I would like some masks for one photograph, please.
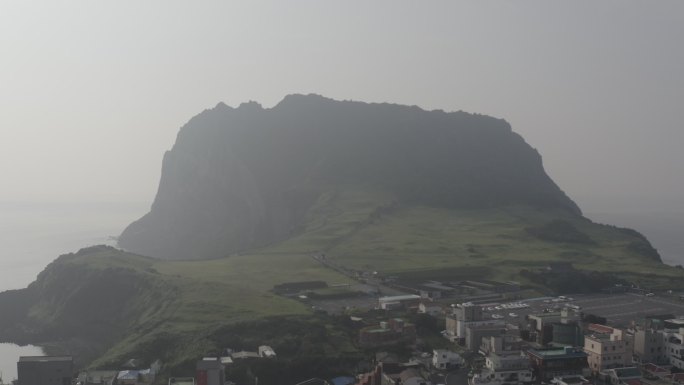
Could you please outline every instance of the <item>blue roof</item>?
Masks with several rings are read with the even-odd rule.
[[[334,378],[330,381],[335,385],[350,385],[355,383],[356,379],[353,377],[343,376],[342,376]]]

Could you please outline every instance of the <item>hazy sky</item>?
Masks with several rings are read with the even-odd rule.
[[[288,93],[318,93],[332,98],[413,104],[429,109],[462,110],[503,117],[543,155],[547,172],[581,207],[619,204],[629,208],[684,207],[684,112],[684,2],[678,1],[412,1],[117,1],[2,1],[0,9],[0,201],[34,200],[151,201],[157,189],[163,152],[172,146],[179,127],[195,114],[222,101],[234,106],[251,99],[271,107]]]

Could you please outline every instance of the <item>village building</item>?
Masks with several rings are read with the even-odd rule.
[[[626,339],[623,330],[597,324],[589,324],[587,329],[590,334],[585,336],[584,351],[587,355],[588,365],[592,372],[596,374],[607,369],[618,368],[631,365],[632,359],[632,346],[629,340]]]
[[[81,385],[114,385],[119,372],[115,370],[93,370],[80,373],[78,377],[78,383]]]
[[[482,337],[492,336],[500,334],[499,330],[505,328],[505,323],[503,320],[491,319],[484,319],[481,306],[466,304],[460,304],[453,309],[453,313],[446,316],[446,326],[447,336],[454,342],[458,342],[464,344],[468,349],[477,350],[480,346]]]
[[[400,318],[394,318],[382,323],[378,325],[362,328],[359,332],[359,344],[366,347],[386,345],[400,343],[414,343],[416,338],[416,329],[414,324],[408,323]]]
[[[129,370],[124,370],[119,372],[116,378],[116,385],[134,385],[151,384],[154,380],[154,375],[150,369],[144,369],[140,370],[136,369]]]
[[[622,368],[617,368],[609,369],[604,372],[604,378],[606,382],[612,385],[640,385],[641,383],[642,374],[638,367],[624,367]]]
[[[410,368],[400,373],[401,385],[431,385],[431,382],[427,380],[422,376],[418,370]]]
[[[436,369],[443,370],[452,369],[458,367],[464,363],[463,358],[457,353],[453,352],[449,350],[439,349],[433,350],[432,362],[432,366]]]
[[[474,375],[469,384],[472,385],[510,384],[511,385],[529,383],[533,381],[533,373],[530,367],[530,362],[528,357],[519,351],[517,352],[491,353],[486,359],[485,366],[480,373]]]
[[[435,317],[439,316],[443,314],[443,310],[441,305],[437,304],[427,301],[421,301],[419,304],[418,309],[418,313],[425,314]]]
[[[466,348],[473,351],[478,351],[482,344],[484,338],[502,336],[505,334],[505,323],[495,319],[495,322],[484,324],[469,324],[466,328],[465,338],[463,340]]]
[[[226,381],[225,376],[225,368],[219,359],[204,359],[197,362],[196,367],[196,379],[197,385],[224,385]]]
[[[668,354],[669,364],[679,369],[684,369],[684,319],[671,319],[666,321],[665,322],[663,332],[666,354]]]
[[[483,337],[479,350],[480,355],[487,356],[493,353],[502,353],[514,351],[519,352],[525,344],[517,335],[503,334],[505,335],[498,335],[486,337]]]
[[[554,343],[558,345],[575,346],[581,346],[583,340],[578,316],[574,310],[565,308],[557,312],[553,312],[534,314],[528,316],[528,324],[530,332],[530,339],[542,346]]]
[[[74,374],[73,358],[70,356],[22,356],[17,363],[18,385],[66,385],[70,384]]]
[[[378,304],[379,308],[385,310],[402,309],[416,308],[422,298],[418,295],[414,295],[410,294],[408,295],[391,296],[381,297],[378,300]]]
[[[262,345],[258,347],[258,353],[260,357],[265,358],[275,358],[276,354],[274,350],[270,346],[264,345]]]
[[[634,334],[634,340],[633,344],[634,354],[634,359],[641,364],[653,363],[651,364],[665,364],[670,362],[665,347],[665,342],[663,332],[649,328],[637,330]]]
[[[564,348],[541,349],[531,349],[526,352],[530,362],[535,378],[540,381],[549,381],[555,377],[583,375],[588,372],[587,355],[583,350],[571,347],[562,347]]]

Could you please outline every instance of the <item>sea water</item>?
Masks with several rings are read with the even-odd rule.
[[[115,239],[127,225],[144,214],[149,206],[139,203],[15,203],[0,203],[0,291],[27,287],[47,265],[61,254],[75,252],[84,247],[100,244],[115,244]]]

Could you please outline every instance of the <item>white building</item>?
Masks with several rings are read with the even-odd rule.
[[[501,385],[505,384],[510,385],[530,383],[533,379],[533,374],[530,365],[529,358],[523,353],[519,351],[506,354],[491,354],[486,358],[485,367],[479,374],[475,374],[469,381],[469,385]]]
[[[622,330],[602,325],[595,324],[591,324],[587,327],[591,334],[585,335],[584,350],[588,357],[587,359],[589,367],[594,373],[598,373],[604,370],[629,366],[632,364],[633,348],[629,340],[626,339]]]
[[[419,304],[418,311],[420,313],[427,314],[434,317],[441,315],[443,312],[442,307],[439,305],[428,302],[422,302]]]
[[[462,365],[464,362],[463,358],[457,353],[442,349],[433,350],[432,364],[434,368],[442,370],[449,369]]]
[[[663,331],[663,336],[665,344],[665,353],[667,354],[670,364],[680,369],[684,369],[684,319],[665,320],[665,328]]]
[[[276,354],[274,350],[270,346],[264,345],[262,345],[258,347],[258,352],[260,357],[265,358],[275,358]]]
[[[421,297],[417,295],[401,295],[397,296],[393,296],[379,297],[378,302],[379,308],[385,310],[395,309],[397,308],[414,306],[420,301]]]

